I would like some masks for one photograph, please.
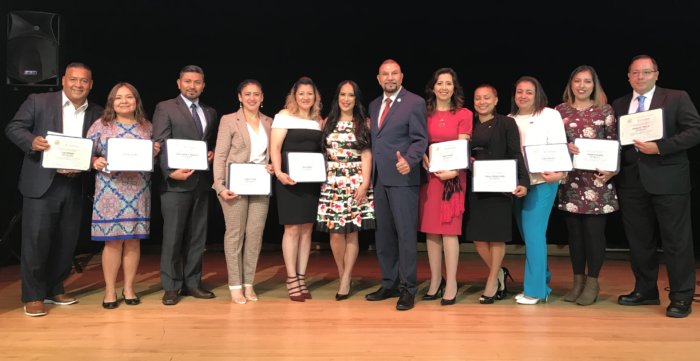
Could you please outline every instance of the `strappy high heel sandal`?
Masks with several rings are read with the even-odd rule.
[[[297,277],[299,281],[299,288],[300,286],[302,296],[306,299],[312,299],[311,293],[310,292],[306,286],[305,281],[305,275],[303,274],[297,274]]]
[[[304,302],[305,298],[302,293],[301,288],[299,284],[299,280],[297,276],[288,276],[286,281],[289,296],[290,300],[297,302]],[[296,282],[297,286],[291,287],[289,286],[295,284]]]

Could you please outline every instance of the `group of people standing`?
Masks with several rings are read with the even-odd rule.
[[[554,205],[565,214],[573,272],[573,287],[562,299],[582,305],[595,303],[600,289],[598,278],[604,260],[606,214],[621,209],[636,281],[633,292],[619,297],[620,305],[659,304],[655,229],[659,228],[670,280],[668,317],[686,317],[691,311],[695,274],[690,214],[690,176],[686,150],[700,143],[700,117],[686,92],[656,87],[659,69],[654,59],[642,54],[631,61],[627,76],[634,92],[609,104],[595,70],[586,64],[573,70],[559,105],[552,109],[538,79],[526,75],[515,81],[509,115],[497,114],[498,90],[489,84],[479,85],[473,92],[474,113],[465,107],[466,98],[454,69],[439,68],[427,83],[424,98],[404,89],[400,64],[389,58],[380,65],[377,79],[383,93],[365,109],[357,83],[348,79],[337,86],[328,116],[321,118],[321,98],[314,80],[304,76],[294,83],[283,108],[273,119],[260,112],[265,95],[258,80],[244,80],[237,89],[241,109],[218,120],[216,111],[198,101],[205,85],[203,69],[193,65],[183,68],[177,81],[181,94],[156,106],[152,125],[146,118],[138,91],[129,83],[119,83],[111,90],[104,110],[86,100],[92,85],[91,69],[80,63],[69,64],[63,79],[63,91],[29,96],[6,129],[7,137],[26,152],[19,184],[23,197],[22,298],[27,316],[46,315],[44,303],[71,304],[77,301],[63,291],[63,281],[69,274],[79,226],[81,183],[80,172],[41,168],[40,153],[50,147],[44,137],[48,131],[94,139],[95,198],[92,220],[92,240],[105,241],[102,259],[105,282],[104,308],[119,306],[116,281],[120,265],[125,275],[122,296],[127,306],[140,303],[133,286],[139,259],[139,240],[150,235],[150,172],[105,172],[106,140],[112,137],[154,139],[153,153],[163,173],[160,192],[164,224],[161,272],[164,305],[176,305],[181,295],[212,299],[215,294],[201,287],[201,263],[206,237],[209,188],[214,188],[223,211],[225,223],[224,245],[232,303],[244,304],[258,299],[253,286],[270,196],[236,194],[227,187],[228,163],[262,164],[274,179],[279,222],[284,226],[282,245],[289,299],[300,302],[313,298],[305,280],[313,229],[328,233],[340,280],[336,300],[348,299],[352,291],[352,271],[359,252],[358,231],[374,229],[377,254],[382,276],[379,289],[364,296],[369,302],[398,297],[397,310],[413,309],[417,292],[417,233],[425,232],[431,273],[430,285],[422,299],[454,305],[457,297],[458,235],[472,242],[489,271],[479,303],[490,304],[507,297],[510,272],[503,264],[506,242],[511,241],[513,219],[527,246],[522,294],[515,296],[516,303],[529,305],[546,302],[550,293],[546,241],[547,222]],[[617,116],[659,108],[664,111],[665,138],[621,147],[620,174],[603,170],[529,173],[523,158],[523,146],[567,143],[570,154],[578,154],[575,138],[617,140]],[[430,160],[426,153],[430,144],[468,138],[472,160],[516,159],[518,184],[510,193],[471,192],[466,169],[429,172]],[[213,172],[168,168],[165,144],[168,139],[207,141]],[[289,176],[289,152],[323,153],[327,163],[325,183],[297,182]]]

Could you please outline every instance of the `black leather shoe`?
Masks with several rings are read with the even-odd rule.
[[[658,296],[654,296],[650,297],[638,292],[633,292],[629,294],[619,296],[618,300],[618,304],[628,306],[651,305],[660,305],[660,301]]]
[[[200,287],[196,287],[198,288],[187,288],[186,295],[189,295],[196,298],[206,299],[210,299],[215,298],[214,292],[208,291]]]
[[[444,278],[442,278],[439,284],[437,291],[433,294],[432,295],[427,293],[421,297],[425,301],[436,300],[442,297],[444,293],[445,285],[446,287],[446,282]]]
[[[666,316],[674,318],[684,318],[688,316],[692,311],[691,307],[692,305],[692,301],[671,301],[670,305],[666,308]]]
[[[348,298],[349,297],[349,293],[345,294],[341,294],[337,293],[335,295],[335,300],[338,301],[344,300]]]
[[[409,310],[413,308],[414,306],[414,302],[415,296],[410,293],[405,289],[401,291],[399,299],[396,306],[396,309],[401,311],[405,310]]]
[[[165,305],[175,305],[177,304],[179,300],[179,296],[177,291],[165,291],[163,296],[162,299],[162,303]]]
[[[132,299],[126,298],[126,297],[123,290],[122,293],[122,295],[124,299],[125,304],[130,306],[139,305],[140,303],[140,299],[137,295],[136,297]]]
[[[106,309],[115,309],[117,308],[119,304],[118,299],[117,301],[109,302],[102,301],[102,307]]]
[[[365,296],[366,300],[371,301],[379,301],[394,297],[399,297],[401,293],[397,290],[393,289],[387,289],[381,286],[377,291],[370,293]]]

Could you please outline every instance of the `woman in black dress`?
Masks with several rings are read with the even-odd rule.
[[[287,173],[286,152],[321,152],[321,143],[322,133],[319,125],[321,104],[320,95],[313,81],[307,77],[301,77],[293,86],[286,100],[285,107],[276,115],[272,125],[270,149],[270,156],[277,180],[275,186],[279,221],[284,227],[282,247],[287,274],[287,288],[291,300],[302,302],[306,299],[310,299],[311,295],[305,284],[305,273],[309,258],[313,226],[316,216],[321,183],[296,183]]]

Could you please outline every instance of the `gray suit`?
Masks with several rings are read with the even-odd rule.
[[[201,103],[199,105],[205,114],[206,126],[202,138],[200,139],[191,112],[180,94],[176,98],[160,102],[156,107],[153,117],[153,138],[164,147],[159,156],[160,165],[164,178],[161,185],[161,206],[164,223],[160,273],[163,287],[165,291],[178,291],[184,285],[189,288],[198,288],[201,280],[201,261],[207,237],[207,219],[210,188],[212,183],[211,173],[207,171],[196,171],[185,181],[174,180],[168,176],[173,170],[168,168],[165,141],[169,139],[203,140],[207,142],[209,150],[213,150],[215,141],[217,114],[214,109]]]
[[[80,232],[80,226],[83,203],[83,174],[70,177],[57,173],[55,169],[48,169],[41,166],[41,152],[31,150],[32,142],[36,136],[46,136],[48,131],[63,133],[62,91],[48,93],[32,94],[26,99],[5,129],[8,138],[25,153],[19,181],[19,189],[23,196],[21,270],[22,268],[22,302],[43,300],[48,297],[64,293],[63,282],[70,272],[75,249]],[[82,133],[83,138],[95,119],[102,115],[103,108],[89,102],[85,112]]]

